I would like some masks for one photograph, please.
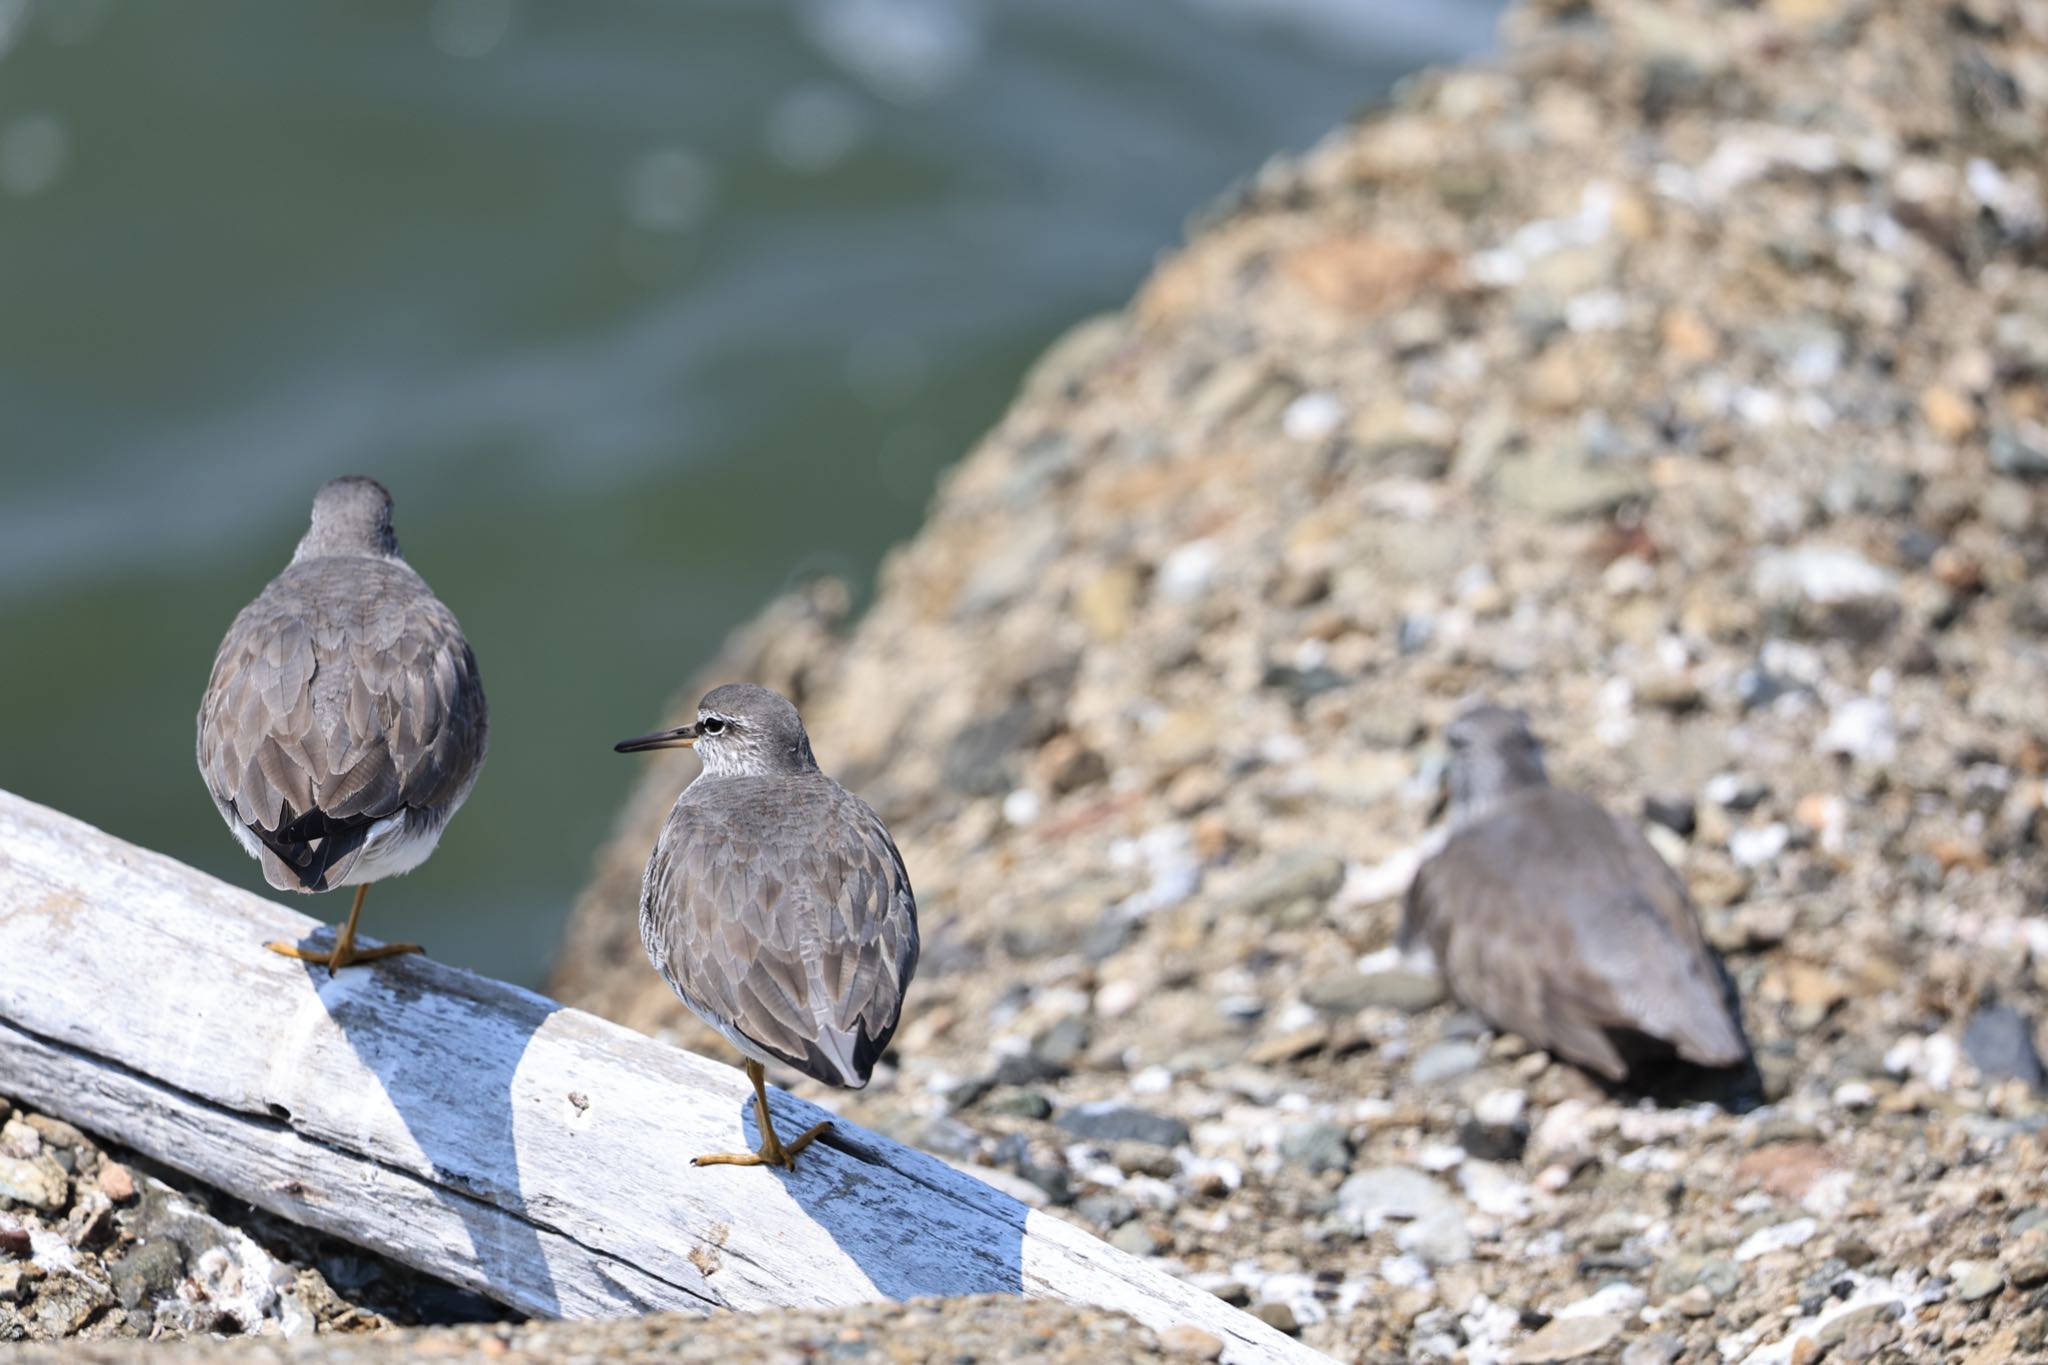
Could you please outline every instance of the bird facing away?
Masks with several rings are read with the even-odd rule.
[[[787,1144],[778,1139],[770,1117],[764,1066],[780,1060],[822,1083],[863,1088],[894,1033],[920,951],[915,902],[903,860],[877,812],[819,770],[798,711],[785,697],[753,684],[728,684],[703,697],[694,723],[617,744],[619,753],[693,745],[704,771],[677,799],[644,874],[639,923],[649,958],[680,999],[745,1055],[762,1138],[757,1152],[698,1156],[693,1164],[778,1165],[786,1168],[830,1123],[820,1123]]]
[[[1404,951],[1421,938],[1433,949],[1452,996],[1490,1021],[1615,1082],[1643,1082],[1652,1063],[1676,1057],[1700,1067],[1729,1068],[1749,1063],[1750,1055],[1725,972],[1707,943],[1683,883],[1634,826],[1582,795],[1549,785],[1539,743],[1520,711],[1482,705],[1464,713],[1447,728],[1453,835],[1417,873],[1407,895],[1400,940]]]
[[[368,884],[412,870],[431,854],[446,823],[467,797],[486,758],[488,716],[476,660],[454,617],[399,554],[388,491],[372,479],[346,476],[325,484],[315,495],[309,527],[286,568],[236,617],[220,647],[198,714],[197,758],[202,777],[222,817],[277,890],[315,893],[353,884],[357,889],[350,915],[330,951],[272,942],[272,951],[337,970],[352,963],[421,950],[412,943],[358,949],[354,936]]]

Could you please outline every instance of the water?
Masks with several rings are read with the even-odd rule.
[[[865,588],[884,549],[914,532],[936,475],[994,421],[1028,361],[1067,324],[1125,300],[1188,215],[1278,149],[1305,146],[1417,65],[1485,46],[1493,0],[953,0],[711,0],[547,6],[481,0],[306,6],[246,0],[0,3],[0,784],[251,888],[263,885],[206,800],[192,758],[195,705],[227,621],[288,558],[316,484],[338,472],[372,473],[393,488],[406,554],[459,615],[480,657],[494,712],[490,766],[432,862],[369,898],[367,928],[492,974],[535,983],[636,765],[608,745],[652,726],[670,694],[731,628],[787,584],[826,570]],[[293,902],[331,921],[347,908],[333,896]]]

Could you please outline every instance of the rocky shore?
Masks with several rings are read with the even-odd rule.
[[[1043,359],[1001,425],[957,468],[857,623],[830,582],[773,605],[699,681],[754,677],[798,699],[825,767],[878,805],[900,840],[922,904],[927,950],[891,1065],[860,1095],[796,1088],[1163,1265],[1345,1361],[1875,1361],[2048,1359],[2048,1112],[2036,1044],[2048,1005],[2048,640],[2048,5],[2036,0],[1557,0],[1514,11],[1497,60],[1413,81],[1392,107],[1267,170],[1210,215],[1122,313],[1082,324]],[[1642,1105],[1481,1026],[1391,951],[1400,895],[1430,832],[1443,721],[1478,694],[1527,708],[1563,781],[1633,811],[1688,881],[1741,987],[1770,1102],[1751,1114]],[[653,760],[577,909],[553,987],[562,1000],[724,1056],[645,964],[632,917],[645,852],[693,760]],[[1047,1305],[1007,1306],[1021,1358],[1070,1332],[1139,1330]],[[598,1359],[662,1326],[535,1329]],[[521,1338],[483,1327],[385,1347],[501,1355]],[[0,1239],[0,1333],[40,1312],[47,1278],[11,1291]],[[816,1319],[749,1326],[805,1360]],[[993,1308],[973,1303],[911,1310],[958,1334]],[[90,1334],[139,1325],[106,1306],[70,1326]],[[882,1358],[887,1341],[865,1337],[836,1356]]]
[[[1790,0],[1745,4],[1599,2],[1523,7],[1496,64],[1416,79],[1393,108],[1258,176],[1165,260],[1128,311],[1082,325],[1043,360],[1001,426],[949,477],[924,531],[888,563],[874,607],[848,628],[830,587],[777,605],[705,678],[757,677],[800,699],[822,761],[890,819],[919,889],[928,944],[891,1075],[862,1094],[811,1097],[954,1160],[1350,1360],[2003,1360],[2048,1352],[2048,1147],[2036,1046],[2048,974],[2042,843],[2048,683],[2048,5]],[[1402,891],[1430,828],[1444,720],[1480,693],[1529,710],[1563,780],[1635,812],[1689,882],[1741,985],[1771,1104],[1751,1114],[1645,1107],[1480,1026],[1389,952]],[[651,770],[580,906],[555,984],[563,999],[720,1054],[644,964],[631,916],[642,861],[691,760]]]

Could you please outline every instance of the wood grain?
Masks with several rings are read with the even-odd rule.
[[[1013,1292],[1123,1310],[1159,1330],[1182,1323],[1217,1335],[1231,1361],[1326,1359],[1246,1314],[933,1158],[841,1121],[789,1172],[689,1165],[690,1155],[757,1141],[742,1074],[511,986],[413,956],[339,975],[262,951],[264,940],[304,938],[315,921],[15,796],[0,791],[0,1089],[286,1217],[312,1224],[538,1316],[844,1304],[910,1296]],[[777,1091],[777,1120],[792,1132],[827,1116],[814,1106]]]

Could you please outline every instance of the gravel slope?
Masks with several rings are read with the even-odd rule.
[[[780,605],[710,676],[755,677],[800,695],[822,761],[891,819],[921,895],[929,946],[890,1078],[840,1103],[846,1113],[949,1156],[1353,1359],[2001,1359],[2041,1351],[2048,1301],[2037,1031],[2048,973],[2042,868],[2048,460],[2048,5],[1784,0],[1762,4],[1600,2],[1524,7],[1497,64],[1417,80],[1393,108],[1260,175],[1163,263],[1127,312],[1081,326],[1046,358],[1003,423],[949,479],[922,534],[890,561],[874,609],[842,631],[830,588]],[[1442,721],[1478,693],[1528,708],[1564,781],[1648,816],[1656,844],[1684,872],[1741,984],[1772,1104],[1750,1115],[1638,1106],[1440,1004],[1435,984],[1389,956],[1399,894],[1428,834]],[[630,919],[641,862],[690,760],[652,767],[579,908],[556,982],[566,999],[718,1053],[643,963]]]

